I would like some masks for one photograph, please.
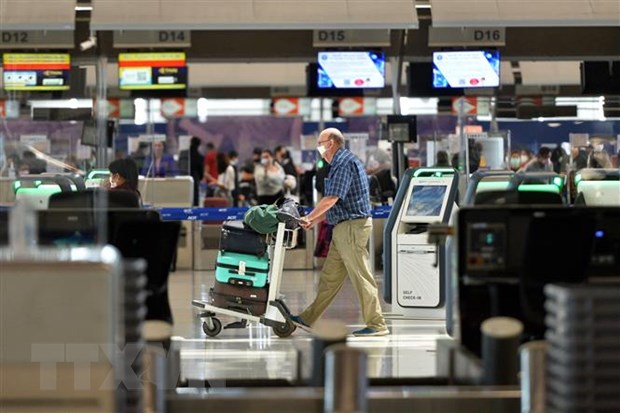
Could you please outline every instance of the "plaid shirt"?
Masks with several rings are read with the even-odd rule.
[[[340,148],[335,154],[331,164],[328,176],[325,180],[324,196],[335,196],[340,198],[336,204],[328,210],[327,217],[327,223],[335,225],[342,221],[346,220],[369,217],[371,214],[368,179],[362,162],[350,151],[344,148]]]

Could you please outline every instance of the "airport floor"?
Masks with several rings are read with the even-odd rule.
[[[282,379],[291,381],[310,378],[311,372],[312,338],[310,333],[297,329],[289,338],[279,338],[267,326],[251,324],[245,329],[224,329],[216,338],[209,338],[202,332],[202,322],[191,305],[191,300],[203,297],[214,282],[214,273],[210,271],[179,271],[171,273],[169,285],[171,305],[175,322],[172,337],[181,350],[181,377],[190,380],[261,379]],[[389,336],[360,338],[349,335],[346,341],[352,346],[363,349],[368,355],[368,377],[373,378],[405,378],[432,377],[436,374],[435,360],[436,338],[444,336],[444,322],[406,320],[390,312],[390,305],[382,304],[391,333]],[[315,296],[319,270],[313,271],[284,271],[281,291],[290,310],[295,314],[301,311]],[[342,320],[350,332],[363,327],[356,295],[348,279],[341,291],[323,318]],[[225,317],[219,317],[224,325],[235,320]],[[383,275],[378,273],[374,275],[380,284]]]

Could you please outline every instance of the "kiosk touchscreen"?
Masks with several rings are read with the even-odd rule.
[[[428,226],[433,223],[448,223],[455,204],[458,176],[452,168],[420,168],[407,171],[399,188],[398,193],[384,232],[384,267],[386,272],[385,293],[385,301],[391,304],[394,312],[407,317],[426,319],[446,319],[445,303],[447,280],[447,267],[445,246],[439,247],[428,242]]]

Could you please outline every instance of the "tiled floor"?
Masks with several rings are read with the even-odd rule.
[[[276,379],[297,380],[299,370],[302,380],[310,376],[312,345],[312,335],[299,329],[290,337],[285,339],[278,337],[265,325],[251,325],[244,329],[224,330],[215,338],[207,338],[202,330],[202,324],[191,304],[191,299],[200,299],[214,283],[214,274],[210,271],[178,271],[170,275],[170,300],[175,320],[174,335],[181,348],[182,377],[189,379],[211,380],[216,379]],[[350,336],[347,340],[350,345],[364,349],[368,355],[368,376],[374,378],[432,377],[435,373],[435,339],[443,334],[444,322],[389,319],[389,306],[383,305],[392,334],[386,337],[360,338]],[[314,298],[318,271],[284,271],[281,291],[293,313],[297,313]],[[343,289],[323,318],[342,320],[351,331],[361,326],[360,312],[356,296],[348,280]],[[233,320],[226,317],[220,317],[224,325]],[[381,282],[382,274],[377,274],[377,281]]]

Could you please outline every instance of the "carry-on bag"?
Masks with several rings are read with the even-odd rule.
[[[220,237],[220,250],[224,251],[261,256],[266,255],[268,246],[265,235],[260,234],[249,228],[244,228],[242,223],[237,224],[232,222],[228,222],[223,224]]]
[[[257,316],[264,314],[266,309],[268,294],[268,287],[260,288],[241,286],[229,283],[222,283],[216,281],[214,286],[211,290],[211,303],[217,307],[229,309]]]
[[[269,260],[267,256],[260,256],[230,252],[226,251],[219,251],[216,264],[216,280],[222,283],[232,283],[244,285],[251,287],[260,288],[264,287],[267,283],[269,268]]]

